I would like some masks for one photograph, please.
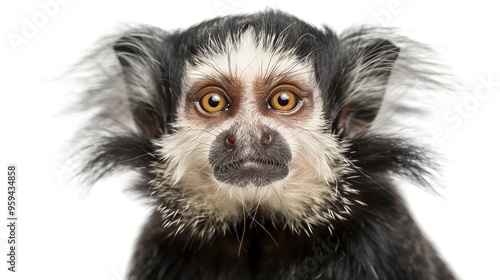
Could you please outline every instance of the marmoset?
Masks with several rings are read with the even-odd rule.
[[[206,21],[184,30],[168,31],[149,26],[136,26],[103,39],[95,52],[84,59],[88,69],[94,73],[78,107],[93,114],[88,124],[77,137],[81,142],[79,153],[87,154],[82,172],[91,183],[124,169],[136,170],[137,178],[128,186],[141,194],[153,209],[137,242],[131,261],[128,278],[132,280],[187,279],[342,279],[447,280],[455,277],[416,224],[397,188],[396,178],[403,178],[425,188],[432,188],[432,175],[436,163],[428,148],[413,139],[396,120],[408,114],[419,114],[419,110],[386,97],[391,92],[414,94],[425,85],[439,85],[426,54],[427,47],[385,28],[356,27],[337,34],[327,27],[316,27],[282,11],[268,10],[253,14],[225,16]]]

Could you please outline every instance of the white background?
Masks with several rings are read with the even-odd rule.
[[[229,13],[254,12],[267,7],[280,8],[317,25],[326,24],[339,31],[351,25],[370,24],[398,27],[438,49],[443,59],[452,69],[463,86],[452,99],[435,112],[437,117],[429,125],[429,130],[442,129],[444,138],[436,142],[436,149],[448,159],[443,175],[445,188],[441,197],[432,196],[414,187],[408,187],[405,192],[417,220],[461,279],[499,279],[500,248],[499,207],[500,185],[497,175],[500,171],[499,131],[500,110],[499,31],[500,24],[497,6],[491,1],[423,1],[413,0],[339,1],[290,1],[211,0],[207,1],[80,1],[30,1],[3,1],[0,7],[1,88],[0,149],[1,170],[0,207],[0,279],[123,279],[131,249],[139,228],[147,213],[146,207],[122,190],[127,178],[115,178],[98,184],[86,196],[75,181],[68,181],[73,164],[61,160],[61,149],[78,125],[57,113],[67,106],[72,87],[57,78],[69,64],[74,63],[97,38],[112,31],[123,23],[145,23],[162,27],[168,30],[187,27],[202,20]],[[6,272],[7,235],[6,218],[6,167],[12,163],[16,164],[19,170],[18,185],[18,273]],[[464,110],[463,115],[453,114],[457,122],[452,122],[443,115],[458,108]],[[24,38],[20,44],[11,42],[16,35]],[[28,24],[35,24],[35,28],[23,35]],[[54,3],[47,11],[42,3]]]

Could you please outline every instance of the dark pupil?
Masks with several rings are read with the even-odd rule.
[[[218,107],[220,102],[220,98],[221,99],[219,95],[213,95],[209,98],[208,102],[209,106],[213,107],[214,108]]]
[[[278,103],[282,106],[287,106],[289,102],[289,98],[288,94],[284,93],[280,95],[278,99]]]

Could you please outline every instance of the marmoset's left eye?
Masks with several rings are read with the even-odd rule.
[[[281,89],[276,91],[271,95],[269,101],[268,99],[268,104],[270,108],[280,112],[289,112],[297,108],[301,101],[297,95],[291,91],[287,89]]]
[[[214,87],[208,87],[203,90],[204,94],[203,95],[198,102],[199,104],[199,108],[206,113],[212,114],[228,110],[230,106],[230,103],[226,97],[222,89]]]

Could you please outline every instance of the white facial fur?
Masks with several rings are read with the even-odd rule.
[[[166,226],[175,223],[191,224],[208,222],[202,234],[214,234],[214,224],[224,231],[233,224],[245,218],[257,208],[271,220],[280,222],[294,231],[310,231],[310,226],[325,223],[331,219],[341,218],[350,209],[330,209],[335,201],[341,200],[344,205],[349,205],[349,201],[343,201],[336,191],[336,185],[343,172],[348,172],[346,166],[350,164],[341,154],[339,143],[333,135],[324,132],[325,126],[322,101],[315,79],[312,64],[306,59],[299,59],[290,51],[285,51],[278,47],[271,49],[259,43],[253,30],[245,31],[237,41],[228,40],[219,50],[208,49],[201,52],[196,58],[196,63],[186,65],[182,86],[183,90],[174,134],[164,136],[158,143],[159,151],[166,161],[165,165],[154,167],[159,176],[153,185],[153,193],[158,188],[170,188],[163,205],[158,208],[164,215]],[[247,137],[260,125],[264,125],[279,132],[289,145],[292,155],[288,176],[265,186],[233,186],[216,180],[208,159],[211,145],[218,134],[232,127],[238,126],[238,137]],[[231,116],[226,112],[219,112],[215,126],[210,116],[203,118],[192,113],[196,108],[196,102],[191,100],[188,95],[193,85],[208,80],[220,80],[225,77],[235,78],[240,81],[242,90],[237,112]],[[309,93],[303,101],[308,105],[303,117],[283,115],[273,111],[268,114],[262,114],[262,105],[267,103],[267,99],[255,93],[253,89],[256,82],[270,77],[272,81],[283,78],[296,84]],[[173,213],[168,203],[180,205],[179,211]],[[196,215],[192,214],[192,207],[196,209]]]

